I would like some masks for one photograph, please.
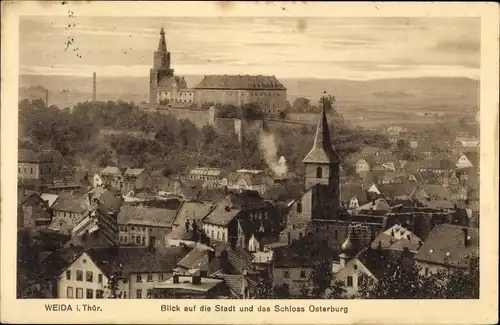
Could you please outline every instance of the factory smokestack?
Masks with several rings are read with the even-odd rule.
[[[49,105],[49,100],[48,102],[49,97],[49,93],[47,89],[45,91],[45,103],[47,108]]]
[[[93,76],[93,87],[92,100],[95,101],[96,101],[96,74],[94,71]]]

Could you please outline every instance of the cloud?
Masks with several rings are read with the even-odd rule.
[[[439,51],[448,52],[458,52],[464,54],[479,54],[480,50],[480,39],[460,40],[444,40],[440,41],[436,44],[434,48]]]

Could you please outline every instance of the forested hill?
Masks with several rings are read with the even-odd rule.
[[[139,110],[135,104],[124,102],[87,102],[76,104],[72,110],[51,106],[47,107],[42,100],[30,101],[26,99],[19,102],[20,147],[36,149],[43,148],[52,148],[58,150],[72,164],[87,168],[113,164],[123,166],[147,167],[153,170],[163,169],[166,174],[181,172],[198,165],[232,169],[241,168],[266,169],[263,155],[259,147],[259,135],[255,134],[246,137],[242,146],[234,134],[218,134],[213,128],[206,126],[200,129],[188,120],[178,120],[171,116]],[[310,125],[293,128],[283,126],[269,131],[275,135],[277,154],[286,158],[290,169],[300,175],[303,169],[302,160],[312,146],[314,130]],[[335,127],[332,136],[335,140],[337,153],[342,157],[367,145],[388,146],[386,139],[372,132],[358,128],[343,128]],[[155,139],[139,138],[128,135],[119,135],[106,138],[99,136],[99,130],[108,128],[132,131],[155,132]]]

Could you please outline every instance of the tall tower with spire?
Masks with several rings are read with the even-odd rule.
[[[316,206],[321,218],[331,218],[340,210],[340,160],[332,145],[326,113],[326,109],[327,101],[323,100],[321,116],[317,126],[313,147],[303,160],[305,167],[305,185],[306,189],[316,187],[318,190],[313,191],[312,204],[312,209]]]
[[[170,67],[171,63],[170,58],[170,52],[168,52],[164,28],[162,26],[160,33],[160,37],[157,49],[154,53],[153,63],[153,67],[150,71],[150,103],[157,103],[157,92],[160,81],[164,78],[173,77],[175,72]]]

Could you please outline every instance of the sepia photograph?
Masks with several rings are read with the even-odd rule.
[[[177,312],[176,302],[191,299],[289,301],[281,304],[241,307],[217,304],[210,311],[228,312],[307,312],[348,313],[347,300],[477,300],[481,298],[480,228],[480,195],[494,195],[480,190],[480,173],[499,176],[496,171],[481,169],[481,145],[494,150],[491,143],[481,143],[482,20],[479,16],[287,17],[287,4],[273,4],[284,15],[170,15],[168,10],[147,16],[93,14],[78,15],[85,3],[57,2],[58,14],[19,15],[17,101],[17,136],[10,134],[17,156],[17,223],[15,269],[16,300],[64,299],[64,303],[43,304],[43,311],[101,310],[95,299],[161,299],[161,312]],[[217,3],[219,10],[227,13],[235,3]],[[331,300],[329,307],[315,307],[313,300]],[[485,218],[496,219],[494,209]]]

